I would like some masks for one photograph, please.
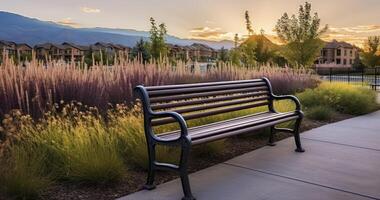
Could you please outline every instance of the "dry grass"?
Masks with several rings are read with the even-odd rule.
[[[124,103],[129,104],[133,99],[133,89],[137,84],[152,85],[156,85],[186,83],[230,80],[234,80],[258,78],[265,76],[271,80],[276,93],[293,93],[301,91],[307,88],[311,88],[316,86],[318,79],[306,70],[293,70],[288,68],[268,67],[253,68],[249,69],[235,67],[227,64],[201,72],[198,65],[195,66],[195,70],[191,70],[185,63],[177,63],[175,67],[169,64],[164,64],[169,62],[163,61],[158,64],[143,64],[137,61],[120,60],[113,66],[96,65],[90,68],[82,67],[78,67],[73,64],[69,64],[57,61],[52,61],[45,64],[34,60],[29,63],[24,67],[15,65],[12,61],[6,60],[0,67],[0,117],[14,109],[18,109],[34,117],[40,117],[45,112],[51,109],[54,104],[62,101],[69,102],[74,100],[82,103],[85,105],[97,107],[103,114],[112,105],[119,103]]]

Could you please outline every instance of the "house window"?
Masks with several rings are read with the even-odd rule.
[[[353,60],[351,58],[350,60],[350,64],[352,65],[353,64]]]
[[[341,59],[336,59],[336,64],[339,65],[341,64]]]
[[[343,59],[343,65],[346,65],[347,64],[347,60],[345,59]]]
[[[344,56],[347,56],[347,50],[344,50]]]
[[[353,54],[353,51],[351,49],[350,51],[350,55],[352,58]]]
[[[337,56],[341,56],[341,49],[337,49]]]

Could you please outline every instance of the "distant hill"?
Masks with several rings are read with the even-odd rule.
[[[54,23],[26,17],[12,13],[0,11],[0,40],[4,40],[13,41],[19,43],[26,43],[32,45],[48,42],[55,43],[71,42],[82,45],[92,44],[98,42],[117,43],[133,47],[140,38],[147,40],[149,36],[148,31],[139,31],[131,29],[119,29],[103,28],[99,27],[95,28],[75,28]],[[205,44],[215,49],[219,49],[222,47],[229,48],[233,48],[233,42],[228,40],[222,41],[211,41],[201,40],[183,39],[170,35],[166,38],[168,43],[182,45],[190,45],[193,43],[200,43]]]

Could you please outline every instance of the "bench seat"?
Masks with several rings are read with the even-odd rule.
[[[263,112],[227,120],[217,122],[201,126],[193,127],[188,129],[188,135],[191,139],[193,145],[209,142],[225,138],[234,135],[251,132],[251,131],[259,129],[284,122],[290,121],[298,118],[298,114],[295,112],[287,112],[283,113],[269,112]],[[165,140],[174,140],[180,137],[181,131],[174,131],[172,132],[165,133],[158,135],[159,138]]]

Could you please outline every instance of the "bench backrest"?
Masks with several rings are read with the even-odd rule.
[[[271,110],[272,103],[271,96],[272,90],[268,79],[265,78],[261,79],[215,82],[177,85],[151,86],[146,87],[142,86],[137,87],[145,98],[142,97],[145,115],[146,109],[150,109],[155,112],[160,111],[174,111],[179,113],[183,116],[185,120],[195,119],[214,115],[268,105]],[[152,120],[152,126],[167,124],[175,121],[171,118],[162,118]]]

